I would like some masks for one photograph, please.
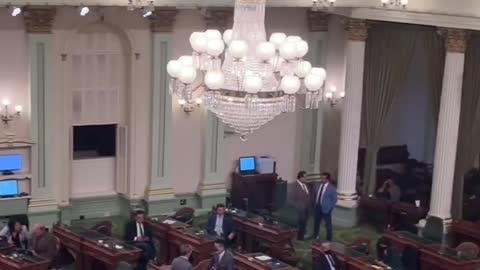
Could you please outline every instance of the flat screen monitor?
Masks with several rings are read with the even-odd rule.
[[[17,196],[19,192],[18,191],[18,184],[17,180],[2,180],[4,181],[0,181],[0,197],[10,197]]]
[[[23,165],[23,159],[21,155],[0,155],[0,172],[17,172],[22,171]]]
[[[239,170],[241,174],[244,173],[255,173],[256,171],[256,162],[255,157],[241,157],[239,160]]]

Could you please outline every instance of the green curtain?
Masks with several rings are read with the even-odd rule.
[[[413,55],[418,32],[404,25],[397,27],[391,24],[375,24],[369,31],[366,47],[364,83],[363,110],[363,115],[367,148],[365,161],[364,186],[364,193],[369,194],[374,193],[376,186],[376,175],[377,153],[381,143],[382,136],[391,115],[391,110],[396,99],[405,82]]]
[[[443,78],[446,52],[443,38],[437,33],[435,29],[432,29],[432,31],[425,31],[420,37],[423,42],[426,54],[427,71],[427,79],[430,87],[431,97],[431,104],[432,114],[435,120],[435,129],[437,125],[440,106]]]
[[[452,206],[452,214],[454,218],[461,218],[463,210],[464,176],[467,171],[472,167],[476,156],[480,151],[480,75],[480,36],[475,35],[470,38],[465,57],[464,74],[462,94],[460,122],[455,170]]]

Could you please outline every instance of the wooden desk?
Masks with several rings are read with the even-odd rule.
[[[345,269],[352,270],[378,270],[375,268],[371,266],[374,265],[378,267],[382,267],[381,266],[377,264],[376,259],[370,256],[365,256],[363,257],[349,257],[347,261],[347,268]],[[379,268],[382,269],[387,269],[385,268]]]
[[[98,261],[104,264],[108,270],[112,270],[117,269],[118,264],[123,261],[130,263],[136,263],[141,255],[141,250],[124,242],[103,235],[97,232],[78,227],[67,228],[62,226],[55,225],[53,229],[53,234],[59,238],[62,245],[73,252],[77,254],[76,269],[93,269],[92,265],[97,261]],[[121,245],[122,249],[116,249],[114,245]]]
[[[456,246],[463,242],[472,242],[476,244],[480,247],[480,223],[476,223],[462,220],[457,220],[452,223],[450,229],[450,233],[453,239],[453,245]]]
[[[415,249],[419,249],[425,245],[429,245],[434,244],[434,242],[423,238],[416,235],[412,233],[404,231],[387,231],[383,234],[383,238],[389,241],[391,245],[395,247],[401,252],[407,247],[410,247]]]
[[[415,226],[420,220],[425,218],[428,213],[428,209],[422,207],[418,207],[415,205],[408,203],[398,202],[391,205],[390,215],[390,219],[389,223],[394,230],[407,230],[411,232],[416,232],[417,230]]]
[[[428,245],[420,249],[421,259],[421,269],[424,270],[476,270],[480,265],[480,259],[468,260],[463,259],[459,259],[456,255],[456,251],[450,248],[439,246],[441,245]]]
[[[270,247],[270,255],[285,261],[292,262],[298,261],[298,258],[291,253],[294,253],[292,239],[296,233],[296,229],[288,227],[282,224],[262,222],[262,218],[258,216],[256,217],[249,217],[243,210],[236,210],[236,212],[232,213],[236,228],[237,238],[237,243],[243,251],[251,253],[253,252],[257,252],[257,241],[265,243]]]
[[[179,256],[179,246],[183,244],[190,244],[193,248],[193,252],[191,258],[192,265],[196,265],[203,260],[210,259],[212,255],[215,251],[214,244],[216,237],[207,235],[202,232],[197,232],[192,229],[188,228],[182,229],[173,229],[169,231],[168,238],[169,248],[168,246],[169,254],[169,264],[174,258]]]
[[[167,216],[153,216],[146,219],[145,223],[151,228],[154,239],[155,237],[159,241],[161,250],[157,252],[159,261],[162,264],[169,264],[174,257],[170,256],[169,243],[169,234],[171,230],[176,229],[182,229],[190,226],[188,224],[177,221]]]
[[[373,224],[381,229],[387,228],[390,222],[391,213],[390,215],[392,203],[388,200],[371,197],[362,196],[360,200],[360,204],[361,218],[362,221],[367,221],[371,224],[373,220]]]
[[[259,253],[241,254],[243,253],[234,253],[234,269],[237,270],[274,270],[272,269],[279,270],[298,270],[298,269],[276,259],[272,258],[270,260],[262,261],[257,259],[257,257],[266,255],[265,254]]]
[[[50,262],[49,260],[42,258],[38,256],[22,254],[15,252],[6,252],[2,251],[0,254],[0,269],[5,270],[47,270],[49,266]]]

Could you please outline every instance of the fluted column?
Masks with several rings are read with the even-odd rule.
[[[169,9],[156,9],[151,19],[151,27],[153,42],[153,73],[152,126],[151,135],[152,141],[151,162],[151,179],[148,191],[148,198],[150,214],[156,214],[168,212],[176,206],[175,196],[170,177],[169,163],[171,132],[171,120],[172,106],[168,88],[169,84],[168,75],[166,69],[167,62],[171,59],[173,44],[173,37],[172,33],[176,15],[178,11],[175,9]]]
[[[324,104],[320,103],[318,109],[310,109],[302,111],[303,123],[303,130],[301,140],[301,170],[316,174],[321,172],[320,171],[321,148],[323,121],[323,109]],[[313,66],[320,67],[325,67],[326,61],[326,57],[328,29],[328,19],[329,15],[327,13],[308,10],[307,15],[309,30],[310,31],[308,41],[310,45],[309,53],[307,57]]]
[[[451,220],[451,207],[455,165],[460,117],[463,76],[466,43],[469,32],[461,29],[451,29],[443,28],[438,31],[444,36],[447,50],[445,63],[443,83],[440,108],[437,132],[433,177],[433,182],[429,216],[437,217],[447,221]]]
[[[199,183],[197,194],[198,194],[201,209],[209,209],[214,205],[218,203],[225,203],[225,198],[227,194],[224,171],[225,166],[224,161],[224,125],[213,113],[205,109],[204,111],[205,121],[202,168],[202,177]],[[205,21],[206,27],[223,31],[232,27],[233,21],[233,9],[229,8],[214,8],[207,9],[204,17]]]
[[[346,61],[347,65],[345,87],[346,96],[344,102],[342,114],[338,176],[338,205],[343,207],[352,208],[356,208],[358,196],[356,190],[357,168],[361,121],[364,64],[366,40],[368,34],[366,21],[357,19],[348,19],[346,26],[348,37],[346,52]]]
[[[31,164],[32,180],[31,182],[32,198],[29,205],[29,216],[31,223],[41,223],[49,225],[57,220],[58,208],[58,203],[55,197],[55,187],[63,183],[54,183],[61,180],[53,177],[53,171],[55,167],[54,150],[56,146],[54,140],[55,136],[54,129],[55,122],[54,112],[53,65],[53,57],[52,48],[53,36],[51,32],[54,19],[56,13],[56,9],[51,7],[30,7],[26,9],[23,17],[29,45],[30,78],[31,116],[31,125],[32,139],[35,143],[32,149]]]

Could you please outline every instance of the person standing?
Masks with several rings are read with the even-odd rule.
[[[186,244],[182,244],[179,248],[180,256],[176,258],[172,261],[171,268],[171,270],[192,270],[192,265],[189,260],[193,250],[192,246]]]
[[[310,198],[310,191],[308,188],[306,181],[306,171],[300,171],[297,175],[297,182],[293,185],[292,196],[292,202],[298,213],[298,218],[297,223],[298,225],[297,240],[302,241],[304,240],[304,238],[309,217],[310,203],[311,199]]]
[[[152,232],[147,223],[145,223],[145,215],[143,210],[137,210],[134,214],[134,219],[127,224],[125,228],[125,240],[132,243],[135,246],[143,251],[136,268],[138,270],[146,270],[149,261],[155,258],[155,248],[152,237]]]
[[[234,264],[233,256],[230,252],[225,249],[225,241],[222,239],[217,239],[214,244],[216,251],[212,258],[210,265],[208,269],[213,270],[233,270],[233,262]]]
[[[326,228],[326,235],[327,241],[331,242],[333,237],[332,218],[332,213],[336,205],[337,201],[337,193],[336,189],[330,182],[330,174],[325,172],[320,175],[320,184],[315,191],[313,199],[314,207],[314,227],[313,238],[317,239],[319,235],[319,229],[322,219],[324,220]]]
[[[233,219],[228,215],[225,214],[225,205],[221,204],[217,204],[216,208],[216,212],[208,217],[207,229],[207,233],[211,235],[215,235],[225,240],[226,245],[229,246],[233,243],[235,236],[235,231]]]

